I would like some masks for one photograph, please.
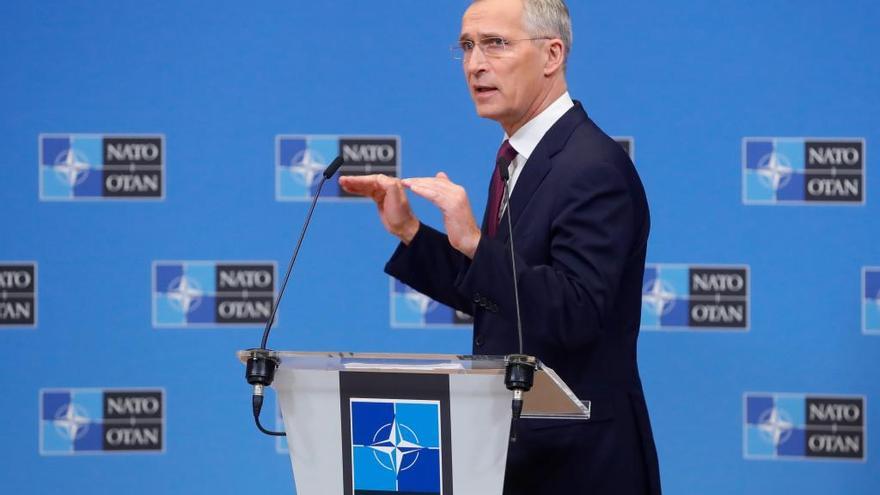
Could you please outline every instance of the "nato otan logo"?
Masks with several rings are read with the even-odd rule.
[[[744,457],[748,459],[769,460],[839,459],[848,460],[865,460],[866,418],[866,399],[862,396],[843,396],[771,393],[747,393],[744,397]]]
[[[864,267],[862,275],[862,312],[863,332],[867,334],[880,335],[880,267]]]
[[[796,204],[865,204],[865,140],[860,138],[844,139],[818,138],[744,138],[742,146],[743,187],[742,197],[745,204],[791,205]]]
[[[635,161],[635,144],[634,137],[628,136],[616,136],[612,138],[624,149],[624,150],[630,158],[631,160]]]
[[[409,493],[442,494],[442,462],[440,420],[440,402],[425,400],[391,400],[350,398],[352,479],[354,494],[378,493]]]
[[[39,136],[40,186],[40,199],[46,201],[103,200],[135,199],[140,200],[164,199],[164,137],[160,135],[107,135],[85,134],[44,134]]]
[[[706,329],[745,330],[749,329],[749,266],[724,266],[657,264],[648,264],[645,268],[642,293],[641,328],[649,330],[679,330],[683,329],[702,330]]]
[[[390,286],[391,324],[392,328],[471,327],[474,319],[469,315],[445,305],[415,290],[397,279],[390,277]]]
[[[345,160],[339,170],[339,175],[355,175],[382,174],[394,177],[400,176],[400,140],[398,136],[341,136],[319,135],[277,135],[276,140],[276,157],[275,166],[276,188],[276,199],[280,201],[310,201],[316,193],[323,171],[338,155]],[[339,199],[359,200],[363,198],[350,195],[341,189],[336,180],[327,180],[321,193],[321,199]]]
[[[274,262],[244,261],[227,262],[209,261],[157,261],[153,263],[152,302],[154,327],[182,327],[254,325],[264,324],[269,318],[274,303],[276,266]]]
[[[0,262],[0,328],[23,327],[35,327],[37,323],[37,264],[32,262]]]
[[[45,455],[67,455],[113,453],[143,453],[164,451],[164,426],[165,420],[164,391],[160,389],[108,389],[73,388],[69,389],[44,389],[40,391],[40,454]]]

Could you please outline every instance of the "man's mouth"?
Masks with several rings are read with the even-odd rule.
[[[475,94],[480,95],[488,95],[493,93],[497,91],[497,87],[485,85],[475,85],[474,88]]]

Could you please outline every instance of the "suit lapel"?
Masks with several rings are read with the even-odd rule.
[[[570,109],[551,127],[538,144],[523,167],[511,196],[509,204],[501,218],[496,236],[499,241],[506,242],[509,235],[507,227],[507,215],[512,215],[511,220],[514,227],[534,194],[552,167],[551,158],[561,150],[576,127],[588,119],[580,102],[575,101],[575,106]],[[483,234],[488,220],[485,212]]]
[[[551,168],[551,160],[542,152],[540,143],[527,161],[517,180],[516,185],[510,198],[510,203],[501,218],[496,235],[497,239],[506,243],[510,232],[507,227],[508,215],[512,215],[510,220],[515,227],[525,207]]]

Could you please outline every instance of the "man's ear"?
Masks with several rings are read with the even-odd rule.
[[[565,63],[565,47],[562,41],[557,38],[547,40],[546,50],[547,58],[544,69],[544,75],[548,77],[554,74],[559,70],[562,70]]]

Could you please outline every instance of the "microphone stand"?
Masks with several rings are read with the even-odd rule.
[[[246,364],[246,378],[248,383],[253,386],[252,405],[254,419],[257,427],[262,433],[273,436],[286,436],[286,432],[278,432],[269,430],[263,427],[259,418],[264,398],[264,388],[271,385],[274,379],[275,372],[280,363],[279,359],[273,355],[273,351],[267,349],[268,337],[274,323],[277,311],[290,277],[294,264],[299,252],[308,226],[324,183],[334,175],[344,161],[341,156],[337,156],[325,170],[312,201],[293,253],[289,262],[282,286],[274,303],[272,311],[267,321],[259,348],[248,349],[250,356]]]
[[[508,167],[512,161],[500,156],[496,163],[504,186],[504,195],[507,208],[507,222],[509,234],[508,242],[510,251],[515,301],[519,353],[506,356],[505,383],[506,388],[514,393],[511,404],[512,414],[510,436],[510,441],[514,444],[517,440],[517,425],[523,409],[523,394],[532,388],[534,380],[534,375],[537,365],[537,360],[534,356],[525,355],[523,349],[522,322],[517,278],[511,213],[510,192],[508,187],[509,173]]]

